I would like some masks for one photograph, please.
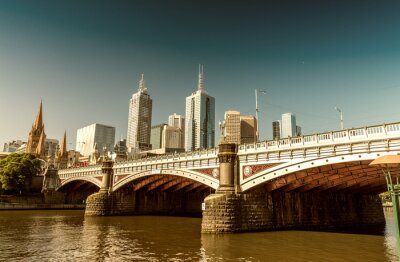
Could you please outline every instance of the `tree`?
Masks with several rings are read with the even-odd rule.
[[[41,161],[32,154],[24,153],[20,154],[14,153],[9,155],[5,158],[0,161],[0,183],[2,184],[2,188],[6,190],[16,190],[20,191],[30,188],[32,177],[39,173],[41,170]]]

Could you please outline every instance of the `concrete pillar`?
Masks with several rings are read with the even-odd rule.
[[[108,192],[111,188],[112,190],[113,182],[113,161],[109,160],[104,160],[102,164],[102,175],[103,173],[102,185],[100,189],[100,191],[106,191]]]
[[[104,159],[102,163],[102,172],[103,176],[102,183],[101,187],[98,193],[95,193],[87,197],[86,203],[85,216],[104,216],[113,215],[114,204],[112,192],[113,176],[113,161]]]
[[[235,188],[238,183],[237,179],[235,179],[235,172],[237,152],[236,153],[237,145],[233,143],[220,143],[219,146],[219,151],[218,156],[220,167],[219,165],[220,183],[216,193],[235,193]]]

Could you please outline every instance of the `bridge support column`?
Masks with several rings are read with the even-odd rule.
[[[95,193],[89,196],[86,201],[86,205],[85,216],[105,216],[113,214],[113,197],[112,193],[113,173],[113,161],[109,160],[104,160],[102,164],[102,172],[103,176],[102,181],[102,185],[98,193]]]
[[[219,160],[220,185],[215,194],[210,195],[204,199],[205,209],[203,210],[202,229],[202,233],[231,233],[252,230],[251,225],[246,221],[249,220],[249,216],[253,216],[254,225],[258,224],[257,220],[259,216],[263,211],[259,209],[256,199],[251,197],[249,198],[244,194],[240,193],[240,189],[236,161],[237,163],[237,148],[236,144],[222,142],[219,146],[219,152],[218,156]],[[245,221],[246,226],[242,225]],[[247,212],[243,212],[245,208]]]

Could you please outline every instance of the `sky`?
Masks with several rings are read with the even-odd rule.
[[[41,100],[46,134],[48,138],[61,139],[66,129],[69,150],[75,148],[76,130],[93,123],[101,123],[116,127],[116,139],[126,138],[129,99],[138,88],[138,82],[143,72],[149,93],[153,101],[153,125],[167,122],[168,114],[185,114],[185,100],[197,87],[198,64],[204,64],[205,90],[216,99],[216,129],[226,110],[238,110],[243,115],[255,115],[255,89],[266,90],[266,95],[259,95],[259,110],[260,136],[262,140],[272,138],[271,122],[280,118],[282,113],[293,112],[304,134],[336,130],[340,129],[339,113],[333,107],[338,106],[343,112],[345,128],[400,121],[400,1],[223,1],[74,1],[26,1],[0,0],[0,152],[4,142],[20,139],[26,141]]]

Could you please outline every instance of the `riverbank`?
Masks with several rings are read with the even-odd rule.
[[[86,204],[44,204],[46,203],[38,204],[32,204],[12,203],[0,203],[0,211],[11,210],[59,210],[70,209],[74,210],[81,209],[85,209]]]
[[[0,195],[0,211],[3,210],[40,210],[73,209],[85,209],[86,205],[83,203],[79,203],[65,204],[65,200],[63,196],[59,194],[42,194],[37,194],[16,196],[14,195]]]

